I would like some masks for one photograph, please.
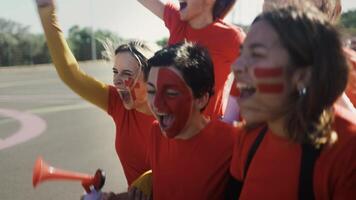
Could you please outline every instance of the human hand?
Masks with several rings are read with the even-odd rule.
[[[43,7],[51,5],[54,5],[54,1],[56,0],[35,0],[36,3],[38,7]]]
[[[98,191],[94,189],[92,189],[91,192],[86,194],[81,197],[81,200],[101,200],[103,195],[102,196],[102,192],[100,190]]]

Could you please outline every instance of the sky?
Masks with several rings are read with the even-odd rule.
[[[112,31],[124,38],[138,38],[150,41],[155,41],[168,36],[168,32],[165,27],[163,22],[157,17],[152,14],[135,0],[56,0],[56,4],[58,12],[59,23],[65,33],[67,33],[68,29],[74,25],[78,25],[82,27],[87,26],[92,26],[96,29],[103,29]],[[30,31],[34,33],[41,33],[42,31],[34,2],[34,0],[0,0],[0,18],[10,19],[30,27]],[[229,22],[237,23],[246,25],[251,23],[255,16],[261,11],[263,0],[238,0],[233,12],[228,15],[225,20]],[[356,9],[356,0],[342,0],[343,10]],[[177,3],[177,0],[171,0]],[[168,0],[161,0],[165,2]]]

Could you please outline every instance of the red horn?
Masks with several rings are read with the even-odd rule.
[[[70,171],[63,170],[49,166],[47,163],[46,164],[40,156],[36,161],[34,166],[33,173],[33,177],[32,184],[33,182],[33,187],[35,187],[40,183],[47,180],[64,180],[81,181],[82,185],[87,192],[90,192],[90,186],[93,186],[96,190],[100,190],[103,186],[105,183],[105,173],[100,169],[97,170],[94,176],[93,176],[86,174]]]

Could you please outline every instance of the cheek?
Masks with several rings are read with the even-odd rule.
[[[139,81],[140,82],[136,82],[135,86],[130,90],[131,92],[132,97],[134,101],[138,101],[137,100],[141,102],[147,100],[147,91],[146,84],[143,83]]]
[[[283,68],[281,67],[266,68],[262,67],[254,67],[253,70],[253,76],[255,79],[257,92],[261,93],[262,94],[279,95],[283,94],[285,90],[285,86],[283,72]]]

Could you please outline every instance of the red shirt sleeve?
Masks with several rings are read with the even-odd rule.
[[[124,113],[125,109],[122,103],[122,101],[118,93],[116,88],[113,86],[109,86],[109,93],[107,113],[115,119],[115,118],[119,117],[120,114]]]
[[[167,3],[165,6],[163,19],[166,27],[167,27],[169,31],[174,30],[174,29],[177,25],[180,20],[179,11],[179,9],[172,3]]]

